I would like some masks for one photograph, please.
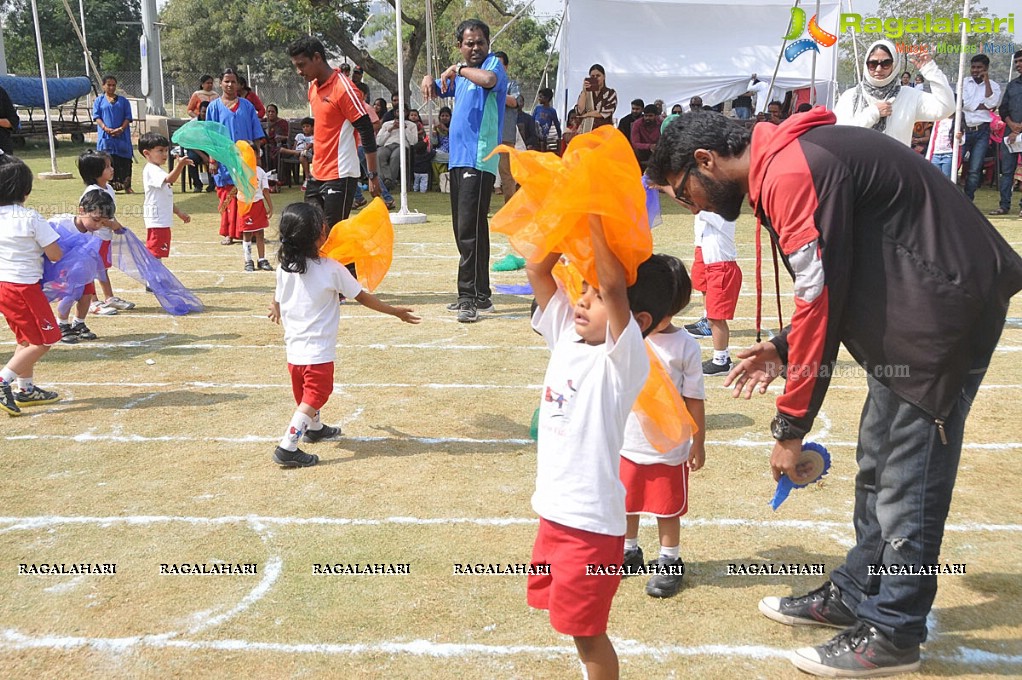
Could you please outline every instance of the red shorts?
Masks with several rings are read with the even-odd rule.
[[[705,293],[707,286],[705,267],[703,260],[702,251],[701,247],[695,246],[694,258],[690,274],[693,289]]]
[[[736,262],[732,261],[709,264],[705,266],[706,272],[706,318],[716,320],[733,320],[738,300],[742,282],[742,273]]]
[[[317,410],[321,409],[326,403],[332,393],[334,374],[334,362],[312,365],[298,365],[288,364],[288,368],[291,378],[293,393],[297,404],[306,404]]]
[[[646,513],[660,517],[679,517],[687,513],[687,499],[689,472],[687,464],[674,466],[663,464],[641,465],[621,456],[620,475],[626,490],[626,514]]]
[[[92,281],[83,287],[82,294],[82,298],[89,296],[96,296],[96,290],[95,285]]]
[[[153,256],[160,259],[169,257],[171,238],[171,227],[159,227],[157,228],[148,228],[147,235],[146,246]]]
[[[241,239],[241,221],[238,217],[238,204],[236,196],[228,200],[227,196],[234,187],[233,185],[221,186],[216,187],[219,204],[223,204],[227,201],[225,209],[220,214],[221,223],[219,232],[220,236],[235,239]]]
[[[101,244],[99,252],[104,264],[105,268],[108,269],[112,267],[111,252],[111,241],[107,241],[103,240]]]
[[[263,200],[259,200],[252,205],[248,213],[241,218],[242,223],[241,228],[242,232],[251,232],[263,230],[269,226],[268,218]]]
[[[621,580],[620,573],[594,575],[587,574],[587,565],[619,567],[623,558],[624,536],[609,536],[568,527],[540,518],[540,526],[534,543],[531,564],[550,564],[549,574],[528,576],[527,600],[530,607],[549,610],[552,628],[563,634],[581,637],[600,635],[606,632],[612,601]]]
[[[52,345],[61,341],[61,334],[51,308],[39,283],[27,284],[0,282],[0,310],[14,334],[18,344],[41,345]]]

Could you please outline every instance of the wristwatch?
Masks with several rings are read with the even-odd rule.
[[[782,415],[778,414],[772,420],[770,426],[772,436],[775,440],[782,441],[799,438],[799,435],[793,432],[792,424]]]
[[[461,70],[467,66],[467,64],[463,63],[458,63],[456,67],[456,75],[460,77]]]
[[[379,173],[374,171],[367,171],[367,178],[370,180],[374,179],[378,177],[379,177]]]

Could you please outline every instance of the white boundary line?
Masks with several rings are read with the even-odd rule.
[[[116,525],[141,526],[178,523],[205,526],[219,526],[237,524],[259,524],[271,526],[439,526],[460,525],[498,527],[536,524],[539,520],[534,517],[518,517],[475,518],[467,517],[427,518],[396,516],[381,518],[301,517],[282,517],[251,515],[229,515],[213,517],[165,515],[110,516],[53,516],[0,516],[0,525],[5,525],[1,532],[32,530],[67,525],[96,525],[106,528]],[[713,518],[681,519],[682,526],[690,527],[774,529],[784,531],[798,530],[827,531],[852,529],[851,517],[846,521],[814,520],[764,520],[733,518]],[[1022,533],[1022,524],[961,523],[945,525],[945,531],[960,533],[972,532],[1011,533]],[[654,518],[644,518],[646,524],[654,524]]]

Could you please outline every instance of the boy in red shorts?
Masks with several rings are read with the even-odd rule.
[[[14,334],[17,345],[13,356],[0,371],[0,409],[13,416],[20,415],[22,407],[50,403],[60,400],[57,393],[39,388],[33,384],[33,365],[62,337],[40,283],[43,273],[42,254],[54,263],[62,257],[57,234],[44,218],[35,211],[24,207],[23,203],[32,190],[33,177],[30,169],[16,157],[0,154],[0,310]]]
[[[170,141],[159,133],[149,132],[141,136],[138,143],[139,150],[147,162],[143,172],[144,195],[143,208],[143,215],[147,233],[146,247],[154,257],[162,259],[169,256],[173,215],[177,215],[186,224],[190,222],[190,216],[174,205],[173,186],[186,166],[193,166],[194,162],[186,157],[179,158],[177,165],[169,174],[161,167],[168,161]]]
[[[702,222],[701,252],[705,269],[706,297],[706,317],[712,333],[713,357],[703,363],[703,375],[726,375],[732,367],[728,349],[730,336],[728,321],[733,319],[742,283],[742,273],[736,262],[735,222],[726,220],[715,213],[701,211],[695,215],[696,222]]]
[[[574,307],[551,275],[560,254],[553,253],[540,262],[526,265],[538,307],[532,323],[552,351],[545,378],[539,412],[536,489],[531,503],[541,520],[531,559],[534,568],[549,564],[548,573],[528,576],[528,605],[549,610],[551,626],[558,632],[573,636],[580,658],[590,679],[618,678],[618,659],[606,631],[612,600],[620,582],[625,528],[625,491],[618,473],[626,419],[648,376],[649,364],[642,333],[659,325],[672,304],[673,275],[668,265],[654,256],[639,266],[636,284],[627,287],[624,268],[607,246],[600,217],[592,216],[590,226],[599,289],[587,286]]]

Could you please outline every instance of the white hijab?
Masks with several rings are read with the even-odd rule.
[[[880,101],[894,102],[901,88],[900,80],[901,64],[901,56],[894,44],[890,41],[881,39],[876,41],[869,46],[864,59],[862,80],[856,88],[853,109],[856,113]],[[888,52],[894,61],[890,74],[885,78],[881,79],[873,78],[867,65],[873,53],[879,46]],[[882,116],[872,128],[882,133],[886,128],[887,118]]]

